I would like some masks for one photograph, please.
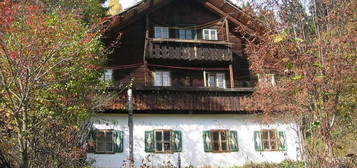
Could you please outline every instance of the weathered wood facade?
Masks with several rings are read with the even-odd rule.
[[[149,0],[142,2],[118,15],[114,24],[106,34],[106,42],[110,43],[118,33],[122,33],[121,43],[108,58],[108,67],[114,70],[113,77],[115,81],[127,80],[131,78],[135,79],[134,88],[134,109],[146,111],[217,111],[226,112],[241,111],[239,100],[242,96],[251,94],[255,81],[254,76],[250,73],[247,58],[244,52],[245,39],[255,37],[262,28],[254,19],[232,4],[223,0]],[[155,86],[155,79],[152,74],[158,71],[167,71],[171,77],[159,80],[170,80],[168,86]],[[124,97],[111,106],[111,110],[125,110],[126,100]],[[164,27],[165,37],[157,37],[156,27]],[[189,39],[180,37],[186,32]],[[215,36],[215,39],[207,39],[208,36]],[[212,87],[214,84],[221,88]]]

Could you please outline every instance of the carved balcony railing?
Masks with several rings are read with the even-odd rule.
[[[185,88],[177,89],[179,88],[166,87],[145,87],[143,88],[137,88],[133,90],[133,104],[134,110],[139,111],[190,111],[213,112],[233,112],[242,111],[241,104],[240,102],[243,96],[251,94],[253,90],[252,88],[232,88],[228,89],[210,88],[193,88],[189,89]],[[108,109],[113,110],[121,110],[125,111],[127,106],[127,98],[125,94],[121,95],[121,99],[110,105],[109,105]]]
[[[162,59],[171,59],[192,61],[196,60],[207,61],[232,61],[232,53],[230,47],[230,43],[223,41],[216,41],[194,40],[170,39],[160,39],[152,38],[148,40],[148,51],[147,58]]]

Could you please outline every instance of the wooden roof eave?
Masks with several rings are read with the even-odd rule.
[[[119,17],[118,21],[114,21],[116,22],[108,29],[111,30],[115,30],[122,29],[131,24],[150,13],[168,4],[174,0],[145,0],[117,15],[112,18]],[[222,17],[226,17],[230,22],[234,24],[250,36],[260,38],[260,33],[256,30],[251,29],[252,25],[248,23],[245,24],[237,19],[229,13],[226,12],[220,9],[227,5],[233,5],[229,3],[225,3],[227,0],[195,0],[197,1],[213,12],[218,14]],[[243,16],[242,12],[234,8],[234,10],[238,11],[235,15]],[[257,26],[260,28],[261,26]]]

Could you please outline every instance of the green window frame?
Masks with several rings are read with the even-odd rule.
[[[107,129],[96,129],[94,130],[90,130],[87,139],[87,143],[90,144],[87,150],[88,153],[109,154],[118,153],[122,153],[123,151],[123,140],[124,132],[119,130]]]

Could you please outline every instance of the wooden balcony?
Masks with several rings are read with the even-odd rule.
[[[223,41],[216,41],[194,40],[170,39],[148,39],[148,50],[147,59],[172,59],[192,61],[196,60],[201,61],[232,61],[232,53],[230,47],[230,43]]]
[[[139,111],[159,111],[170,112],[192,111],[209,113],[212,112],[217,112],[221,113],[230,112],[237,112],[242,111],[240,104],[241,97],[251,94],[253,90],[252,88],[232,88],[228,89],[210,88],[191,88],[193,89],[186,88],[158,87],[144,87],[134,89],[133,94],[134,106],[134,110]],[[118,100],[108,108],[111,110],[118,110],[125,111],[127,106],[127,98],[125,94],[123,94],[122,98]]]

